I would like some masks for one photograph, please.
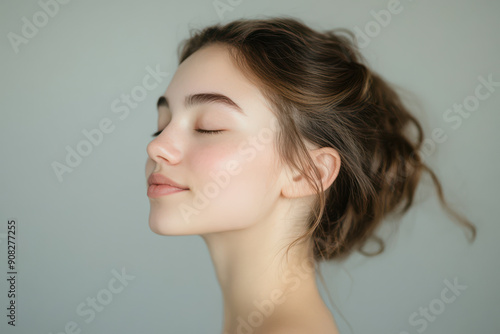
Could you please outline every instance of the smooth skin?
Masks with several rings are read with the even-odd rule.
[[[304,178],[279,162],[274,137],[277,121],[260,91],[232,62],[225,46],[217,44],[207,46],[195,52],[179,66],[164,95],[170,107],[160,106],[158,112],[158,130],[163,130],[147,147],[146,177],[155,172],[162,174],[180,184],[187,186],[188,190],[156,198],[149,198],[150,204],[149,225],[152,231],[161,235],[200,235],[207,244],[222,292],[224,304],[224,333],[232,334],[241,333],[267,334],[276,333],[300,333],[333,334],[338,332],[334,318],[319,293],[316,283],[311,244],[304,243],[290,249],[287,262],[284,256],[286,247],[304,231],[305,219],[314,198],[314,191]],[[338,152],[332,148],[320,148],[307,144],[320,175],[324,190],[331,186],[338,174],[341,162]],[[241,113],[222,103],[201,104],[185,108],[184,96],[197,93],[223,93],[241,107]],[[196,129],[224,131],[214,134],[199,133]],[[227,175],[224,183],[216,175]]]

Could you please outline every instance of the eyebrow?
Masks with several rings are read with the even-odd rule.
[[[212,103],[218,103],[223,104],[230,107],[234,110],[246,116],[242,108],[231,99],[223,94],[215,93],[198,93],[196,94],[190,94],[185,97],[184,106],[187,108],[192,107],[198,105]],[[157,103],[157,109],[162,106],[169,108],[169,104],[168,99],[164,96],[160,96]]]

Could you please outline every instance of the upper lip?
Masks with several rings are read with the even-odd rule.
[[[169,185],[178,188],[188,190],[186,189],[190,189],[188,187],[177,183],[165,176],[161,174],[157,173],[152,173],[148,179],[148,185],[157,184]]]

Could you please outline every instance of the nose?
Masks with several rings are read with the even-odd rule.
[[[182,153],[180,147],[178,147],[180,140],[173,140],[174,132],[169,132],[166,128],[163,132],[150,142],[147,146],[147,153],[150,159],[151,159],[158,164],[163,164],[167,163],[172,165],[177,164],[182,160]]]

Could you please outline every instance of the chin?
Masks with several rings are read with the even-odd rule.
[[[161,214],[154,209],[151,209],[149,216],[149,226],[151,231],[159,235],[169,236],[192,235],[203,233],[203,231],[198,231],[195,226],[188,223],[181,217],[176,215],[166,215],[165,213]]]
[[[149,226],[152,232],[156,234],[166,236],[170,236],[189,235],[196,234],[189,230],[180,226],[178,222],[173,222],[162,220],[164,221],[151,220],[150,218],[149,222]]]
[[[159,214],[155,213],[155,209],[151,209],[149,216],[149,226],[151,231],[159,235],[181,235],[186,233],[186,227],[181,226],[182,222],[178,221],[178,219],[172,218],[168,218]]]

